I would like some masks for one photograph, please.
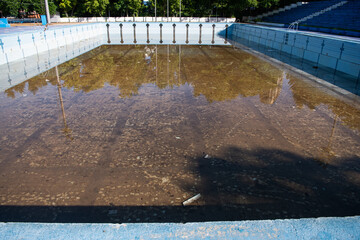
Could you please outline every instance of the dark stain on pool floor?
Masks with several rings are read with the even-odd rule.
[[[173,222],[343,216],[360,215],[360,107],[358,103],[349,101],[310,81],[279,68],[250,54],[228,46],[150,46],[103,46],[96,49],[9,89],[0,98],[0,221],[65,222]],[[201,197],[190,205],[183,207],[182,202],[200,193]]]

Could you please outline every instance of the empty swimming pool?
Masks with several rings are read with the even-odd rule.
[[[93,222],[172,222],[288,218],[359,215],[360,211],[360,173],[360,111],[359,104],[333,92],[327,88],[233,46],[192,45],[124,45],[120,46],[101,46],[6,90],[0,97],[0,221]],[[188,206],[182,206],[182,202],[200,193],[201,197]]]

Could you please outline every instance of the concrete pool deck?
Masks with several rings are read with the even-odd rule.
[[[338,239],[360,239],[360,216],[353,217],[340,217],[319,218],[272,220],[246,221],[222,222],[213,222],[177,223],[141,223],[119,224],[72,224],[50,223],[0,223],[0,238],[9,240],[14,239],[21,239],[28,240],[33,239],[42,240],[55,239],[59,240],[78,239],[171,239],[277,239]]]

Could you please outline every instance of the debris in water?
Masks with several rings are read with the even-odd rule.
[[[181,137],[176,137],[178,136],[174,137],[177,139],[181,139]]]
[[[182,203],[183,206],[186,206],[192,203],[197,200],[201,197],[201,194],[200,193],[190,198]]]
[[[206,159],[210,159],[211,157],[211,156],[207,154],[203,157]]]
[[[50,80],[49,79],[45,79],[46,82],[50,82]]]

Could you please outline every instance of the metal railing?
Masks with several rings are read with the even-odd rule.
[[[88,17],[66,18],[61,18],[51,18],[51,22],[56,23],[83,23],[90,22],[88,23],[105,22],[206,22],[217,23],[215,22],[231,23],[236,21],[236,18],[231,18],[209,17],[155,17]]]
[[[294,22],[290,24],[288,28],[288,30],[294,31],[298,31],[299,22]]]

